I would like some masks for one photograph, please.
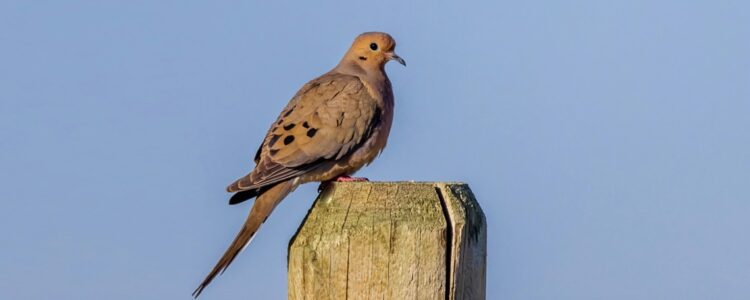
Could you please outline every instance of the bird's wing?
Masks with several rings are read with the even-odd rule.
[[[366,141],[379,121],[380,111],[377,101],[368,91],[366,86],[358,77],[340,74],[329,74],[320,77],[306,84],[293,98],[277,119],[269,131],[257,155],[257,166],[251,173],[231,184],[226,190],[233,192],[262,188],[301,175],[314,169],[324,163],[338,160],[350,153]]]

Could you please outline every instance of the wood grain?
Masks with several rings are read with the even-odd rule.
[[[333,183],[318,197],[299,230],[290,242],[288,264],[288,299],[485,299],[486,228],[485,217],[468,186],[461,183],[367,182]]]

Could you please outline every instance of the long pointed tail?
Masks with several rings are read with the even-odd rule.
[[[193,297],[197,298],[205,288],[216,276],[225,271],[239,253],[250,243],[251,239],[279,202],[291,192],[297,185],[297,179],[291,179],[280,183],[265,191],[257,198],[242,228],[232,243],[221,258],[199,286],[193,293]]]

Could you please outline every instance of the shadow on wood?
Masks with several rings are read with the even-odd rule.
[[[460,183],[368,182],[333,183],[319,195],[295,236],[290,241],[288,257],[288,298],[293,300],[312,299],[485,299],[486,247],[486,224],[484,215],[468,186]]]

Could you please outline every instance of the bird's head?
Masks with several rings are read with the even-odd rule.
[[[392,60],[396,61],[405,66],[405,61],[395,53],[396,42],[389,34],[380,32],[368,32],[360,35],[355,39],[352,45],[346,54],[344,60],[352,62],[366,70],[381,69],[388,61]]]

